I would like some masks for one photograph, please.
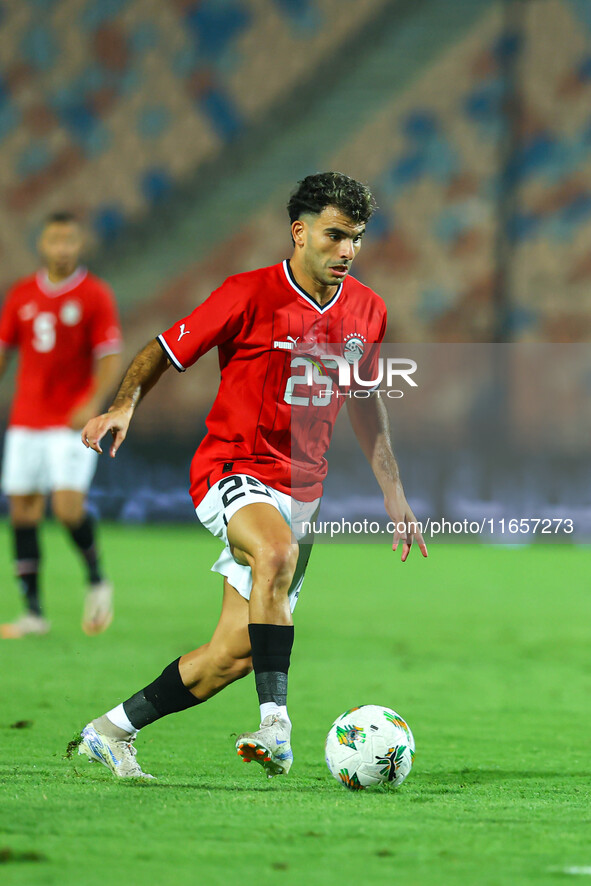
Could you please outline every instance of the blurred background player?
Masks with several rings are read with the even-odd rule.
[[[29,634],[44,634],[51,628],[43,613],[40,598],[39,576],[41,556],[37,529],[45,513],[46,496],[50,496],[53,515],[64,525],[83,561],[89,582],[81,627],[88,635],[105,631],[112,619],[112,585],[103,577],[96,544],[94,522],[86,507],[86,495],[96,468],[96,454],[80,445],[79,431],[97,410],[114,384],[120,368],[121,335],[116,305],[108,287],[78,263],[84,239],[77,219],[68,212],[56,212],[47,218],[37,245],[44,265],[33,275],[18,281],[7,295],[0,317],[0,378],[6,370],[11,349],[18,349],[19,359],[15,393],[5,440],[1,487],[9,498],[15,567],[26,610],[24,615],[14,622],[0,625],[2,638],[19,638]]]

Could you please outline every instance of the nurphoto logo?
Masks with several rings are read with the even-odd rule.
[[[309,398],[305,396],[294,396],[294,388],[299,385],[310,387],[324,387],[321,397],[316,396],[312,398],[312,406],[327,405],[332,396],[362,399],[374,394],[378,396],[384,395],[397,400],[404,396],[404,390],[394,387],[395,382],[404,381],[410,388],[416,388],[419,384],[411,377],[417,371],[417,362],[408,358],[377,358],[371,373],[373,378],[362,378],[359,361],[351,362],[347,355],[321,354],[312,356],[299,356],[292,359],[292,369],[303,370],[303,374],[294,375],[289,379],[286,401],[294,405],[309,405]],[[338,374],[335,378],[334,369]]]

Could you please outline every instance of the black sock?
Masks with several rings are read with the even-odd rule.
[[[136,693],[123,703],[124,710],[129,720],[136,729],[140,729],[169,714],[187,709],[203,701],[195,697],[183,683],[179,671],[179,657],[165,668],[159,677],[143,689]]]
[[[251,644],[253,665],[255,676],[256,687],[260,704],[272,702],[285,707],[287,698],[287,677],[294,637],[294,625],[285,626],[281,625],[252,624],[248,626]]]
[[[88,575],[88,580],[90,584],[96,584],[101,582],[103,577],[100,568],[95,538],[94,520],[88,512],[77,528],[69,528],[69,532],[74,543],[79,550],[86,564]]]
[[[42,615],[39,596],[39,584],[38,580],[40,556],[37,527],[13,527],[13,543],[14,549],[15,571],[25,603],[29,611],[38,615]]]

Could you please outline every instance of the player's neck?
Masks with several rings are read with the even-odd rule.
[[[305,271],[298,262],[296,258],[292,257],[289,263],[290,270],[296,283],[302,289],[322,307],[333,298],[337,290],[338,286],[330,286],[319,283]]]
[[[62,271],[60,269],[45,267],[47,278],[51,284],[58,285],[71,277],[77,271],[77,266],[75,266],[66,270]]]

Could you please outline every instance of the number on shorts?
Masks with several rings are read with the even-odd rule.
[[[34,334],[34,338],[32,344],[35,350],[41,353],[46,353],[50,351],[54,348],[56,340],[56,334],[55,330],[56,320],[56,316],[49,312],[40,312],[35,318],[32,326]]]
[[[224,487],[228,487],[222,494],[222,501],[224,509],[227,509],[230,504],[247,493],[240,488],[244,485],[244,478],[250,492],[270,497],[271,495],[262,483],[257,479],[250,477],[243,478],[243,477],[236,475],[223,478],[218,485],[220,490]]]
[[[271,498],[271,493],[267,490],[263,483],[255,478],[248,476],[247,475],[246,480],[247,485],[251,487],[250,491],[253,493],[260,494]]]
[[[218,487],[220,490],[224,487],[228,486],[228,484],[232,484],[222,495],[222,502],[225,510],[232,502],[245,495],[244,491],[238,491],[242,485],[242,478],[239,476],[230,476],[221,480]],[[237,493],[232,496],[235,491]]]

